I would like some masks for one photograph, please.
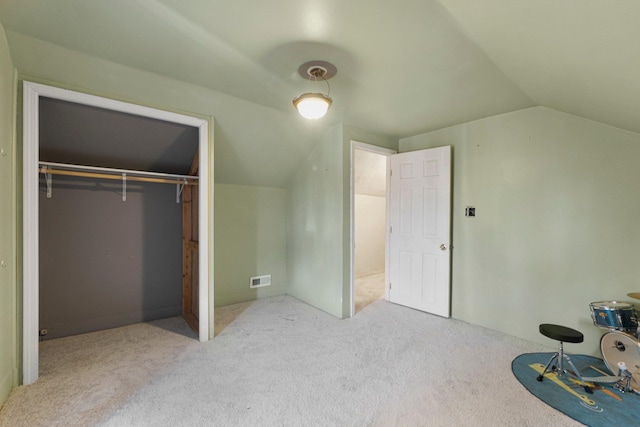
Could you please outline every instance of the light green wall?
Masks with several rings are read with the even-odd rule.
[[[15,67],[25,79],[151,107],[182,113],[215,118],[215,181],[221,183],[264,186],[285,188],[290,174],[298,167],[301,156],[305,156],[317,142],[322,132],[322,126],[310,126],[301,118],[296,116],[293,107],[283,112],[213,90],[122,65],[61,47],[57,45],[8,31],[7,35],[10,45]],[[291,105],[287,94],[283,94],[283,105]],[[260,159],[258,168],[255,159]],[[268,168],[264,164],[277,166]],[[287,157],[281,153],[291,153]]]
[[[14,132],[15,86],[14,69],[3,29],[0,25],[0,354],[0,407],[5,400],[11,390],[17,383],[16,307],[17,303],[16,280],[16,239],[15,232],[16,228],[15,177],[16,170],[15,157]]]
[[[215,306],[221,306],[286,293],[286,193],[284,189],[274,188],[215,184],[215,226]],[[249,289],[249,277],[271,274],[272,284],[267,287]]]
[[[342,149],[341,144],[343,131],[341,125],[335,125],[329,129],[301,167],[293,176],[287,188],[287,261],[288,293],[293,296],[336,316],[342,317],[342,261],[343,257],[342,236]]]
[[[397,140],[367,132],[351,126],[338,124],[329,129],[307,159],[293,176],[287,188],[288,223],[287,238],[288,293],[337,317],[349,317],[351,308],[350,283],[350,210],[351,140],[363,142],[388,148],[397,148]]]
[[[286,113],[249,102],[208,89],[135,69],[70,50],[39,40],[8,32],[7,36],[11,45],[9,51],[3,37],[0,46],[0,56],[4,62],[10,51],[13,64],[22,79],[133,103],[206,118],[215,118],[211,127],[211,143],[215,126],[215,146],[210,153],[213,159],[215,150],[215,165],[224,162],[217,157],[237,160],[241,157],[238,153],[256,146],[255,155],[268,159],[258,148],[264,145],[254,143],[274,134],[291,135],[290,131],[282,130]],[[265,259],[264,234],[253,243],[257,251],[255,255],[256,268],[270,264],[274,266],[275,282],[268,292],[264,287],[260,294],[274,291],[286,285],[284,260],[278,261]],[[232,163],[238,167],[230,177],[244,177],[248,180],[254,180],[253,171],[241,161]],[[221,246],[210,253],[211,279],[220,276],[213,261],[219,250],[224,251],[225,238],[215,238],[215,242]],[[243,276],[249,273],[240,265],[240,272],[227,268],[221,272],[222,278]],[[283,190],[273,197],[279,198],[272,207],[271,214],[279,208],[284,212]],[[13,108],[2,100],[0,106],[0,120],[8,120],[4,112],[12,112]],[[267,217],[262,213],[256,212],[254,219],[256,224],[261,224]],[[270,191],[258,188],[254,191],[259,200]],[[12,322],[21,319],[22,313],[18,303],[17,315],[12,315]],[[244,197],[242,192],[229,196],[236,201],[242,201]],[[13,179],[10,185],[13,190],[16,185],[15,169],[9,174]],[[20,153],[22,149],[19,135],[14,153]],[[223,292],[223,301],[230,301],[238,296],[229,296]],[[18,361],[22,360],[19,337],[18,336]],[[303,150],[306,142],[301,140],[296,150]],[[285,226],[279,225],[280,229],[284,240]],[[210,218],[210,228],[215,231],[213,218]],[[3,197],[7,181],[2,180]],[[15,245],[22,245],[19,234]],[[245,238],[243,243],[250,246],[252,242]],[[227,225],[231,228],[238,226],[235,222]],[[22,293],[18,279],[18,296]],[[2,79],[2,90],[8,89]],[[2,125],[2,131],[13,128]],[[10,213],[16,214],[15,203]],[[19,270],[8,275],[19,274]],[[214,298],[219,294],[216,288]],[[7,144],[3,136],[2,144]],[[3,80],[5,66],[3,61]],[[2,174],[6,171],[3,164]],[[212,176],[217,174],[213,169]]]
[[[585,336],[584,344],[570,344],[566,351],[600,355],[599,342],[602,331],[594,326],[590,317],[589,302],[605,300],[628,300],[627,293],[640,290],[640,228],[639,223],[640,201],[637,190],[640,179],[640,135],[542,107],[535,107],[400,140],[400,152],[449,145],[453,145],[453,206],[452,315],[459,319],[551,346],[556,343],[538,333],[539,323],[557,323],[580,330]],[[475,206],[477,217],[464,218],[464,206]]]

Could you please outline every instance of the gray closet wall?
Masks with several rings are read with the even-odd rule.
[[[126,201],[122,201],[122,185],[120,181],[53,175],[52,198],[47,198],[45,177],[40,178],[39,213],[40,253],[40,328],[48,330],[47,339],[104,329],[182,314],[182,206],[176,202],[176,189],[174,185],[127,181]],[[196,128],[45,98],[40,102],[40,160],[55,162],[183,174],[187,174],[197,148],[198,132]]]

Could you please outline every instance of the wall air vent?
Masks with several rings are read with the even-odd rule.
[[[250,277],[250,288],[256,288],[260,287],[269,286],[271,283],[271,275],[264,275],[260,276]]]

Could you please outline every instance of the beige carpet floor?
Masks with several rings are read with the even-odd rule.
[[[510,368],[511,360],[523,352],[552,351],[539,345],[453,319],[446,319],[376,300],[351,319],[340,320],[291,297],[280,296],[216,310],[227,314],[229,323],[211,342],[199,343],[180,317],[43,342],[41,346],[41,378],[34,384],[16,388],[0,412],[0,426],[400,426],[573,426],[580,425],[531,396],[514,377]]]
[[[368,305],[377,300],[384,298],[385,290],[385,274],[383,272],[356,278],[354,285],[354,292],[355,312],[358,313]]]

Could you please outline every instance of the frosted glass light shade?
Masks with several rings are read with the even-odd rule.
[[[311,119],[318,119],[324,116],[327,112],[332,103],[332,99],[330,97],[320,93],[305,93],[293,99],[293,104],[303,118]]]

